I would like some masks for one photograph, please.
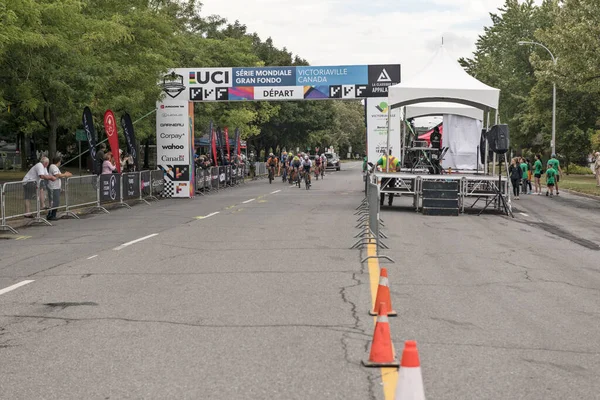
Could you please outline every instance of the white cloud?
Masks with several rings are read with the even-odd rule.
[[[470,56],[473,52],[478,35],[483,33],[484,25],[490,25],[489,13],[494,12],[503,4],[504,0],[398,0],[394,1],[370,0],[305,0],[301,2],[294,0],[204,0],[203,14],[218,14],[232,22],[238,20],[247,26],[250,32],[256,32],[264,39],[270,36],[278,47],[284,47],[315,65],[401,63],[403,68],[403,79],[414,75],[426,64],[444,36],[445,46],[454,57]]]

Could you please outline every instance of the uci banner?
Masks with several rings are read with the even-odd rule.
[[[135,169],[135,171],[139,171],[137,145],[132,121],[130,116],[127,112],[121,118],[121,125],[123,129],[127,145],[128,153],[132,156]]]
[[[93,122],[93,116],[90,108],[86,106],[83,111],[82,122],[86,135],[88,142],[90,150],[90,154],[92,159],[92,174],[100,174],[101,170],[97,159],[96,142],[96,135]]]
[[[194,102],[233,101],[256,101],[267,100],[271,101],[345,99],[359,99],[377,97],[387,97],[389,86],[401,83],[401,66],[397,64],[379,65],[304,66],[276,67],[203,68],[176,68],[162,78],[161,86],[166,95],[172,99]]]
[[[117,127],[114,114],[111,110],[107,110],[104,115],[104,125],[106,133],[111,149],[115,162],[118,173],[121,173],[120,157],[119,150],[119,145]]]

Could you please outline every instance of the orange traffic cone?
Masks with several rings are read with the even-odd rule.
[[[375,327],[370,353],[368,361],[362,361],[362,364],[367,367],[399,367],[399,362],[395,357],[391,336],[387,314],[387,307],[385,303],[381,303],[379,307],[379,313]]]
[[[375,316],[379,315],[378,312],[378,308],[381,303],[385,303],[391,311],[386,314],[389,316],[397,316],[397,313],[393,310],[390,293],[389,286],[389,281],[386,267],[381,269],[381,270],[378,288],[376,297],[375,306],[374,310],[370,311],[369,314]]]
[[[398,378],[395,395],[395,400],[425,400],[425,396],[419,357],[416,342],[414,341],[406,341],[402,357],[401,366],[399,370]]]

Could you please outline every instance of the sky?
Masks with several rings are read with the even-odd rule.
[[[475,44],[479,35],[483,34],[484,27],[492,25],[489,15],[503,5],[503,0],[303,0],[202,0],[204,16],[215,14],[226,18],[231,22],[238,20],[247,27],[249,32],[256,32],[264,40],[271,37],[278,48],[286,47],[288,51],[305,59],[312,65],[350,65],[398,63],[402,65],[402,79],[405,80],[418,73],[428,62],[443,41],[448,52],[455,57],[470,57],[475,49]]]

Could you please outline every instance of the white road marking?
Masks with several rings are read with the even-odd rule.
[[[8,287],[0,290],[0,295],[7,293],[22,286],[26,285],[30,283],[34,282],[34,280],[26,280],[24,281],[23,281]]]
[[[529,215],[525,213],[521,212],[518,214],[525,216],[525,217],[529,217]]]
[[[253,199],[252,199],[242,202],[242,204],[246,204],[256,200],[254,197]]]
[[[195,218],[200,220],[202,219],[206,219],[216,215],[220,213],[221,212],[214,212],[206,216],[199,216]],[[234,207],[236,206],[231,206],[226,209],[229,209]]]
[[[99,255],[94,255],[87,258],[89,260],[97,257]]]
[[[281,190],[277,190],[273,192],[271,192],[271,194],[275,194],[281,192]]]
[[[155,233],[129,242],[123,244],[113,249],[117,251],[136,243],[143,241],[156,236],[159,234]]]

